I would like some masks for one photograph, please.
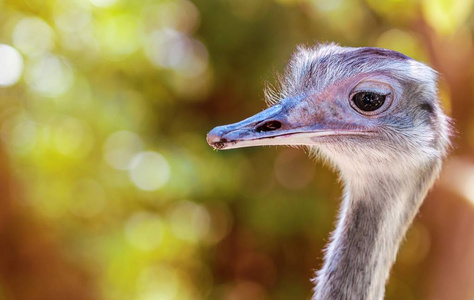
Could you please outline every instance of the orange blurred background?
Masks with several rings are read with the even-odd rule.
[[[212,127],[240,120],[264,108],[264,85],[274,83],[297,45],[333,41],[345,46],[374,46],[395,49],[430,65],[441,73],[440,93],[445,110],[454,118],[456,127],[455,146],[438,183],[427,198],[402,247],[388,285],[386,299],[474,299],[474,29],[473,0],[333,0],[195,0],[0,0],[0,299],[309,299],[312,287],[309,280],[322,263],[322,250],[333,226],[341,192],[336,175],[320,163],[311,161],[303,151],[282,147],[215,152],[205,143],[205,135]]]

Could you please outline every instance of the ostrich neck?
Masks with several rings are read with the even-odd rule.
[[[383,299],[385,286],[391,267],[395,260],[400,243],[439,171],[440,162],[434,162],[427,167],[411,172],[401,172],[399,177],[388,172],[381,174],[370,174],[355,176],[353,180],[346,180],[345,195],[343,200],[338,223],[326,252],[324,265],[315,278],[316,286],[313,300],[376,300]],[[410,177],[405,174],[414,174]]]

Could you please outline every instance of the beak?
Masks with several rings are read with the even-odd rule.
[[[297,99],[284,99],[278,104],[242,121],[233,124],[216,127],[209,132],[207,136],[207,141],[209,145],[216,149],[229,149],[256,146],[269,145],[314,145],[316,138],[324,136],[343,134],[359,134],[363,132],[355,130],[337,130],[337,126],[327,126],[323,125],[324,119],[319,124],[316,117],[311,124],[307,124],[291,122],[289,112],[297,110]]]

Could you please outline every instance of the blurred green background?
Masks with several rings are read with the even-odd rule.
[[[264,108],[264,86],[275,84],[277,71],[281,73],[297,45],[333,41],[345,46],[378,46],[397,50],[429,64],[442,73],[440,91],[445,109],[455,120],[458,133],[452,157],[441,180],[429,196],[404,243],[387,288],[387,299],[474,299],[474,163],[474,111],[473,0],[388,0],[195,0],[0,0],[0,299],[308,299],[312,287],[309,280],[322,263],[322,251],[335,220],[340,193],[336,175],[320,163],[310,160],[302,150],[272,147],[215,152],[205,142],[206,133],[214,126],[238,121]]]

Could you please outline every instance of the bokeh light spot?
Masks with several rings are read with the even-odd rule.
[[[55,15],[54,19],[58,29],[71,33],[77,33],[79,32],[90,24],[92,17],[90,10],[90,5],[87,4],[87,2],[69,1],[57,1],[54,10]]]
[[[181,76],[190,77],[197,77],[203,74],[206,70],[208,66],[208,53],[206,47],[200,42],[194,39],[191,39],[179,32],[168,28],[166,29],[154,31],[149,37],[147,42],[146,53],[151,62],[153,62],[156,66],[167,69],[172,69],[179,73]]]
[[[108,137],[104,145],[103,152],[104,150],[104,158],[107,163],[116,169],[123,170],[127,170],[131,168],[131,162],[135,155],[141,151],[143,147],[143,143],[140,137],[136,134],[130,131],[120,131],[112,134]]]
[[[14,30],[13,35],[13,44],[22,52],[31,57],[36,57],[44,54],[48,52],[53,48],[55,36],[53,31],[47,23],[41,19],[36,17],[28,17],[19,21]]]
[[[137,282],[137,286],[140,292],[140,296],[139,299],[147,300],[158,299],[162,300],[175,299],[177,294],[180,287],[180,279],[178,273],[175,269],[168,267],[164,266],[154,267],[156,266],[147,268],[143,271],[138,278]]]
[[[151,151],[136,154],[132,160],[130,172],[130,178],[137,187],[143,190],[151,191],[159,189],[168,182],[170,174],[170,168],[166,159],[159,153]]]
[[[74,77],[73,72],[68,62],[64,58],[60,58],[52,55],[46,55],[33,63],[25,72],[25,79],[31,89],[41,95],[49,97],[56,97],[61,95],[68,91],[72,84]]]
[[[149,59],[156,65],[165,68],[174,68],[178,66],[186,54],[188,45],[187,37],[177,31],[170,29],[166,29],[162,30],[158,30],[153,32],[149,39],[150,44],[147,52]]]
[[[163,227],[161,219],[157,214],[146,212],[138,212],[131,216],[127,222],[125,226],[125,233],[126,237],[130,244],[137,248],[141,250],[148,251],[152,250],[157,248],[160,243],[162,239],[163,231]]]
[[[467,199],[474,206],[474,164],[464,159],[457,158],[455,159],[451,159],[444,169],[444,176],[442,176],[442,180],[444,180],[446,186]]]
[[[134,16],[126,14],[114,15],[100,20],[99,24],[95,27],[96,31],[97,40],[99,43],[101,48],[104,52],[104,57],[113,60],[119,60],[137,50],[140,46],[140,37],[138,34],[138,22]]]
[[[208,244],[216,244],[224,238],[229,234],[233,226],[233,218],[232,213],[226,204],[220,203],[207,208],[208,213],[209,211],[210,218],[209,233],[206,235],[205,240]]]
[[[455,1],[445,0],[423,0],[421,3],[422,12],[427,22],[440,34],[445,35],[449,35],[455,32],[466,20],[472,12],[472,8],[474,3],[472,0],[459,0]]]
[[[0,44],[0,86],[10,86],[18,82],[22,74],[23,70],[23,59],[20,53],[14,48],[8,45]]]
[[[407,241],[400,250],[399,257],[400,261],[405,264],[414,266],[420,263],[428,254],[430,250],[431,244],[431,240],[430,233],[423,223],[419,222],[415,222],[411,227],[407,233]]]
[[[202,206],[189,201],[182,201],[175,206],[171,211],[170,215],[171,227],[173,232],[177,237],[187,241],[196,242],[201,240],[206,237],[210,229],[210,217],[208,211]]]
[[[418,60],[425,61],[427,60],[427,55],[422,45],[413,34],[397,29],[392,29],[387,31],[386,31],[379,36],[376,42],[376,46],[379,47],[393,50],[398,51]]]
[[[98,7],[108,7],[114,5],[119,0],[89,0],[92,4]]]
[[[336,9],[342,4],[343,0],[326,1],[324,0],[315,0],[314,3],[319,10],[324,11],[331,11]]]
[[[464,197],[471,201],[471,202],[474,206],[474,166],[472,166],[467,170],[465,171],[465,175],[466,175],[463,180],[461,180],[462,184],[461,184],[459,189]]]
[[[189,34],[193,33],[198,26],[200,21],[200,16],[199,11],[193,3],[187,0],[179,0],[177,1],[168,1],[160,3],[157,5],[146,8],[143,14],[144,24],[146,29],[166,28],[171,28],[182,33]]]

